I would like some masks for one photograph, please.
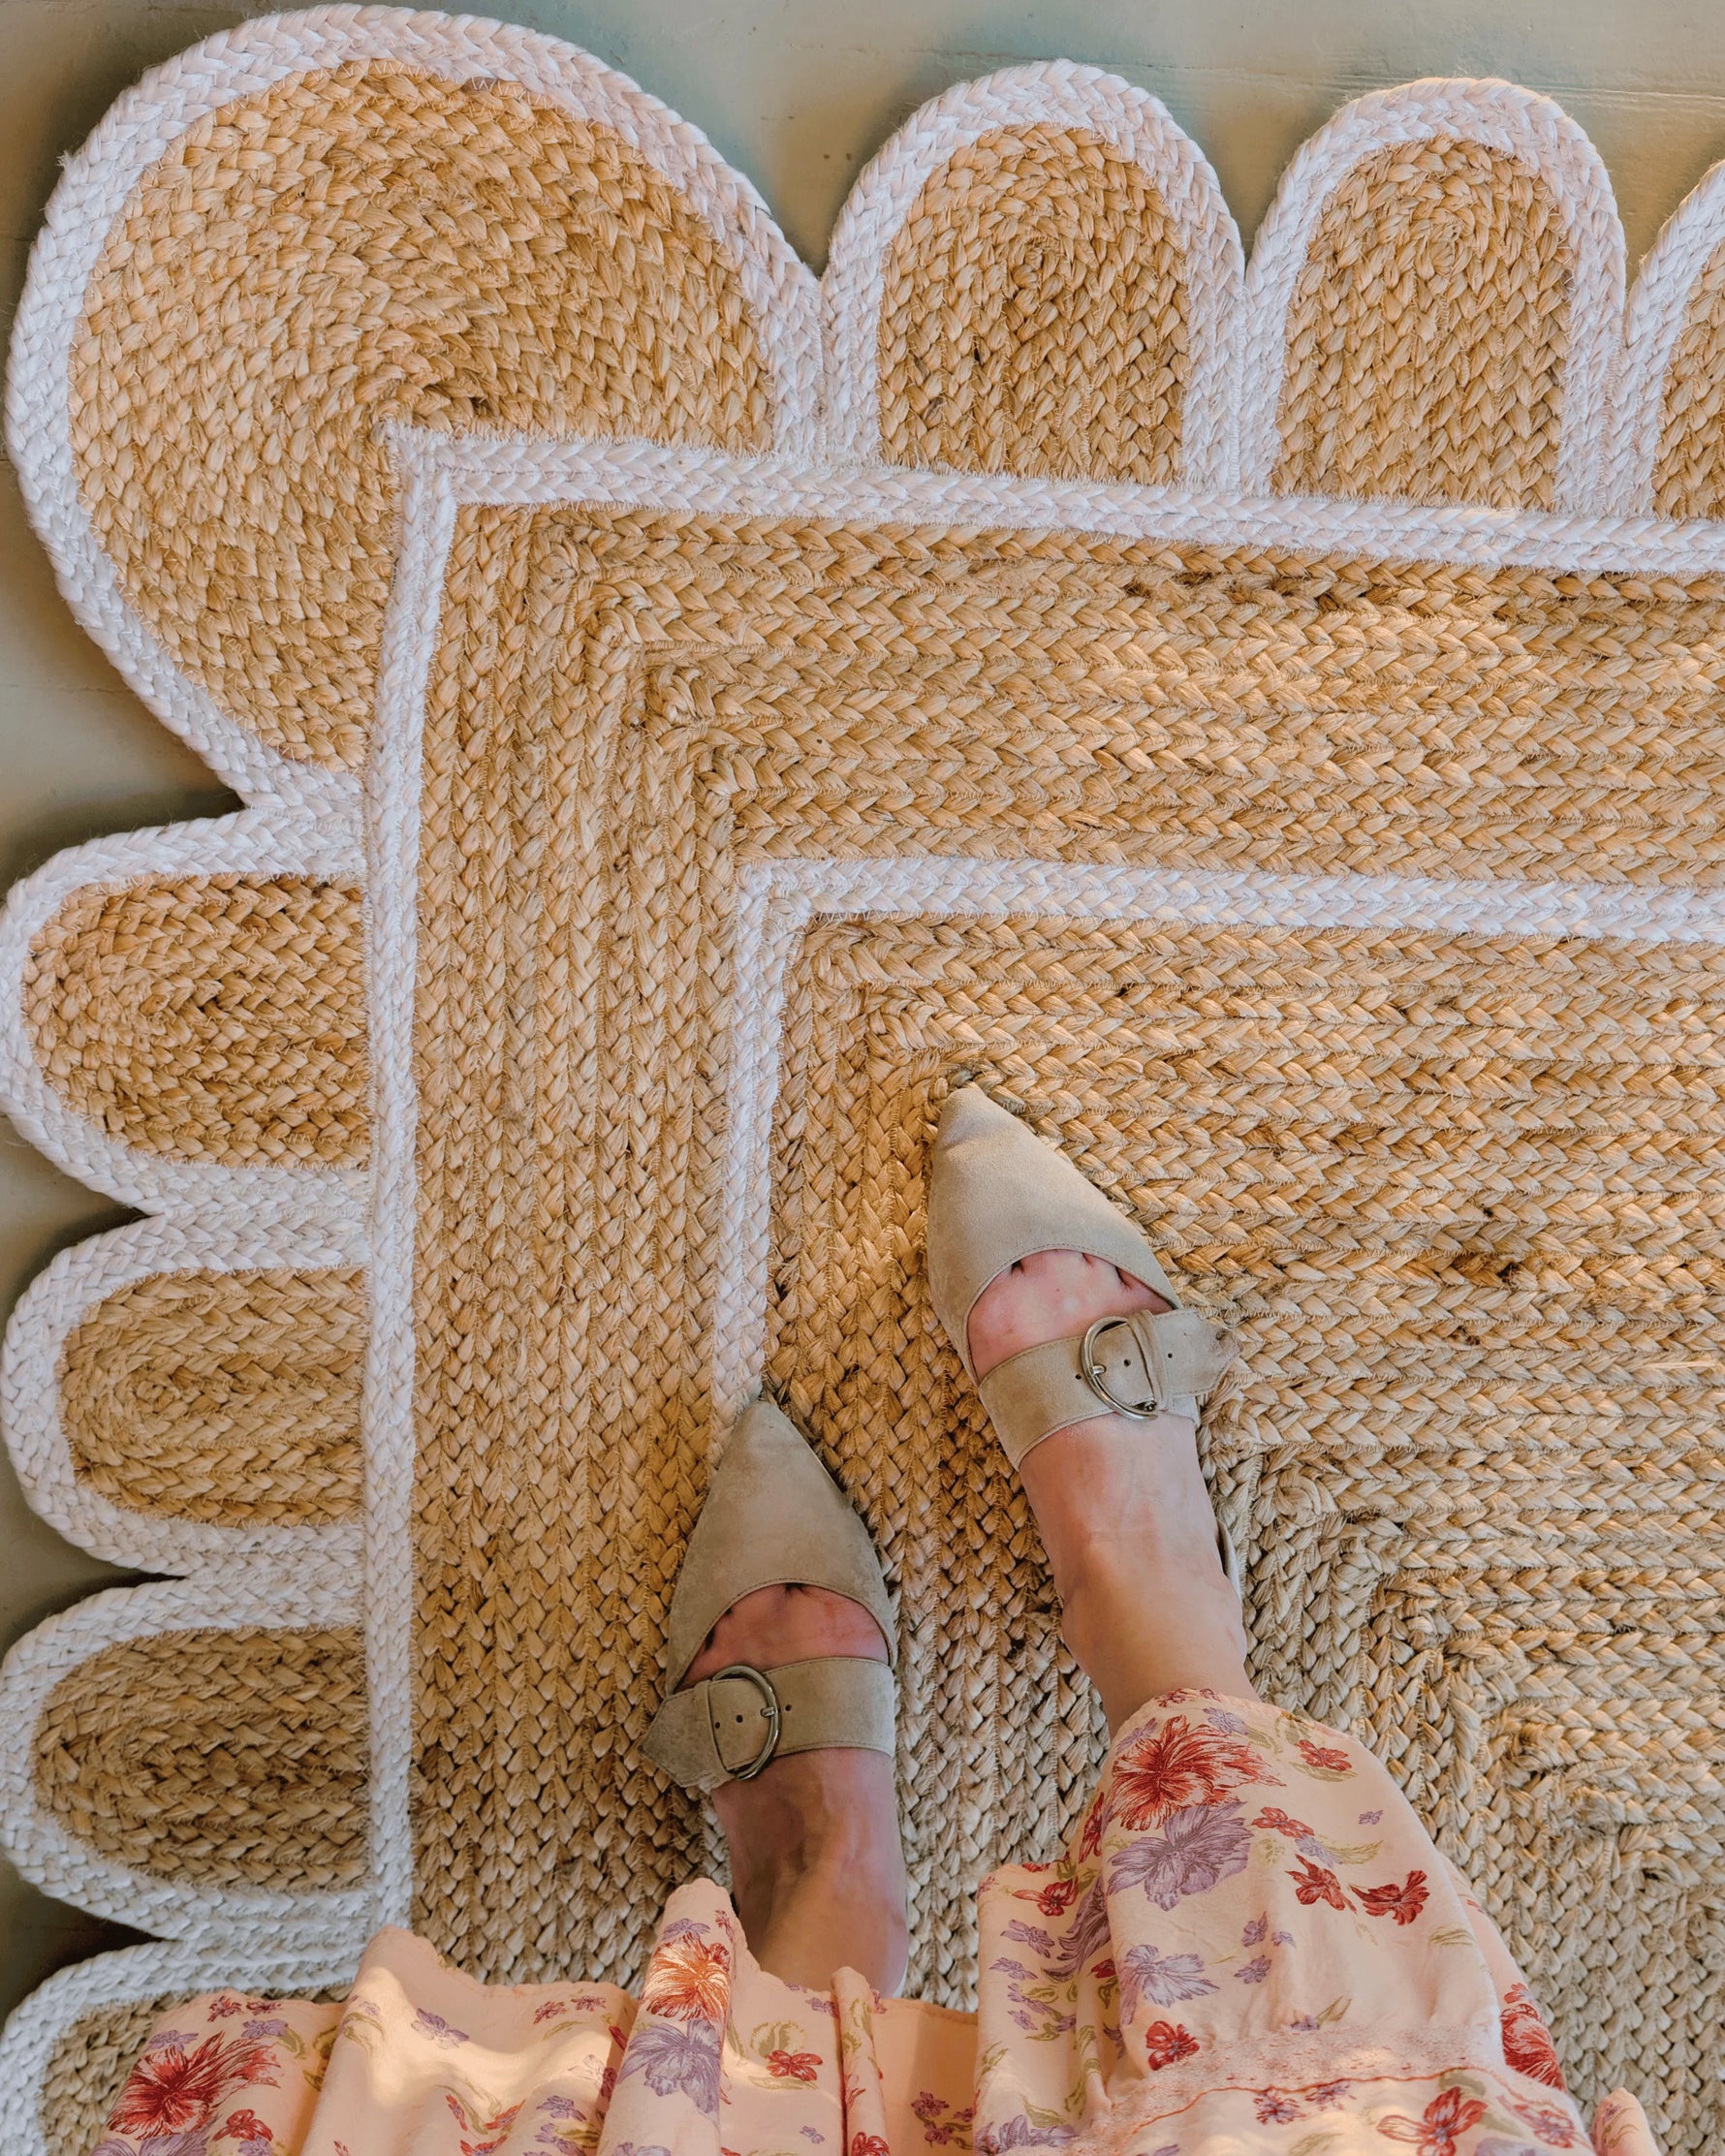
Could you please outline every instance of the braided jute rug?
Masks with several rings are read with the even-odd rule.
[[[242,812],[63,854],[16,892],[0,934],[0,1090],[38,1145],[144,1217],[60,1256],[21,1304],[6,1351],[6,1435],[34,1505],[83,1547],[163,1578],[81,1603],[16,1648],[0,1696],[0,1810],[12,1858],[48,1891],[161,1939],[56,1977],[16,2016],[0,2055],[7,2156],[76,2156],[152,2002],[204,1987],[338,1988],[376,1924],[408,1921],[484,1978],[633,1977],[665,1890],[718,1852],[697,1810],[642,1763],[669,1593],[717,1442],[761,1383],[792,1410],[867,1515],[897,1592],[916,1989],[965,1999],[971,1882],[1000,1857],[1049,1852],[1071,1822],[1103,1742],[1096,1703],[1062,1654],[1037,1538],[927,1307],[920,1260],[927,1135],[947,1087],[974,1077],[1069,1151],[1245,1336],[1245,1371],[1206,1425],[1215,1484],[1245,1551],[1259,1681],[1377,1746],[1489,1901],[1554,2017],[1580,2095],[1631,2080],[1674,2156],[1718,2149],[1725,1991],[1725,1485],[1718,1446],[1724,1270],[1725,167],[1677,212],[1625,305],[1623,241],[1598,155],[1553,104],[1503,83],[1425,81],[1347,107],[1294,160],[1249,266],[1207,162],[1149,94],[1062,62],[961,85],[913,117],[857,184],[819,284],[700,135],[585,54],[525,31],[394,10],[317,9],[213,38],[124,97],[63,176],[34,256],[11,373],[11,448],[70,603],[142,697],[244,797]]]

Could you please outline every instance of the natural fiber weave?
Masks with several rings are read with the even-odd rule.
[[[927,1133],[947,1086],[978,1078],[1133,1210],[1249,1353],[1204,1432],[1214,1483],[1244,1549],[1260,1681],[1376,1744],[1484,1892],[1552,2013],[1581,2096],[1629,2081],[1674,2156],[1715,2148],[1725,1842],[1718,1327],[1725,539],[1711,517],[1723,418],[1712,385],[1725,173],[1675,217],[1623,310],[1622,240],[1598,155],[1555,106],[1503,83],[1421,82],[1346,108],[1297,157],[1245,270],[1214,174],[1147,92],[1059,62],[958,85],[910,120],[856,188],[818,289],[751,192],[675,115],[567,46],[472,19],[334,9],[252,23],[196,49],[120,106],[58,190],[13,342],[12,451],[70,600],[138,690],[245,798],[235,816],[78,849],[20,886],[0,927],[0,1092],[29,1137],[145,1217],[57,1259],[14,1320],[1,1390],[19,1477],[64,1533],[165,1578],[85,1603],[21,1641],[0,1685],[0,1821],[29,1877],[172,1942],[38,1995],[0,2053],[41,2116],[0,2121],[3,2156],[75,2156],[131,2002],[223,1984],[334,1982],[376,1922],[412,1921],[478,1975],[634,1977],[663,1890],[715,1854],[710,1828],[640,1763],[672,1579],[730,1414],[762,1381],[789,1406],[868,1515],[897,1593],[915,1986],[958,2003],[970,1981],[969,1883],[999,1857],[1051,1849],[1099,1756],[1096,1707],[1061,1652],[1038,1542],[924,1299],[920,1243]]]
[[[676,1842],[636,1747],[678,1548],[698,1503],[724,1120],[718,1046],[752,984],[726,971],[736,875],[749,858],[1036,857],[1224,869],[1363,859],[1510,872],[1678,877],[1668,827],[1721,618],[1711,582],[1654,593],[1506,573],[1488,578],[1056,540],[982,540],[476,510],[458,521],[427,702],[419,891],[418,1777],[417,1920],[466,1964],[511,1979],[569,1964],[632,1969],[656,1892],[706,1853],[692,1821]],[[1472,936],[958,922],[939,915],[888,926],[810,925],[784,1003],[767,1375],[863,1506],[901,1595],[902,1748],[918,1984],[945,1996],[968,1966],[966,1880],[1011,1850],[1053,1845],[1095,1765],[1102,1733],[1060,1653],[1034,1532],[925,1303],[919,1254],[925,1138],[946,1083],[977,1074],[1056,1134],[1244,1326],[1253,1383],[1210,1443],[1221,1484],[1252,1523],[1261,1654],[1277,1692],[1356,1724],[1373,1717],[1411,1636],[1370,1623],[1374,1597],[1405,1579],[1425,1595],[1563,1547],[1633,1576],[1675,1622],[1693,1596],[1676,1553],[1712,1515],[1695,1500],[1719,1377],[1706,1349],[1720,1289],[1718,1142],[1698,1104],[1715,1086],[1725,961],[1717,948]],[[1557,1864],[1530,1927],[1510,1857],[1474,1864],[1559,2013],[1584,2027],[1609,1936]],[[1448,1747],[1478,1691],[1478,1657],[1424,1663],[1425,1708],[1376,1732],[1395,1765],[1446,1790],[1438,1823],[1458,1842],[1480,1804]],[[1640,1801],[1671,1833],[1709,1832],[1709,1733],[1633,1764]],[[1332,1577],[1298,1525],[1317,1491],[1339,1533],[1389,1540],[1319,1623]],[[1697,1665],[1653,1643],[1633,1665],[1634,1722],[1680,1721]],[[1635,683],[1635,753],[1677,783],[1639,815],[1607,682]],[[1627,1672],[1615,1657],[1566,1706],[1575,1728],[1615,1730]],[[1346,746],[1350,704],[1371,703],[1359,766],[1302,766],[1302,732]],[[504,1802],[517,1823],[506,1906],[484,1890]],[[651,1887],[625,1912],[609,1883],[621,1846]],[[1608,797],[1585,729],[1614,741]],[[536,1430],[533,1479],[519,1475],[519,1419]]]
[[[1725,332],[1725,248],[1709,258],[1689,300],[1667,377],[1665,421],[1652,481],[1654,505],[1661,516],[1698,518],[1716,515],[1725,486],[1725,381],[1719,362],[1722,336]]]
[[[1417,144],[1398,144],[1362,161],[1328,200],[1290,306],[1278,426],[1283,447],[1273,482],[1278,490],[1548,509],[1555,503],[1558,443],[1574,263],[1551,191],[1526,167],[1479,145],[1437,137]]]
[[[256,879],[221,876],[145,883],[83,893],[58,914],[38,940],[25,988],[26,1020],[38,1065],[75,1110],[139,1150],[225,1162],[335,1163],[363,1160],[366,1140],[364,1015],[359,891],[298,878]]]
[[[376,421],[400,416],[433,425],[638,434],[749,451],[769,441],[762,366],[729,264],[666,183],[611,130],[580,125],[492,76],[446,85],[406,71],[349,68],[293,78],[268,95],[237,102],[188,132],[142,180],[99,266],[73,368],[76,448],[84,498],[131,600],[193,679],[279,749],[319,763],[355,765],[362,755],[390,567],[390,484]],[[235,318],[272,325],[270,341],[256,355],[234,342]]]
[[[36,1727],[34,1773],[42,1801],[79,1841],[163,1877],[187,1876],[205,1886],[270,1885],[285,1868],[326,1886],[353,1883],[366,1862],[364,1672],[356,1639],[348,1631],[251,1631],[178,1633],[103,1648],[55,1687]]]
[[[362,1277],[355,1272],[154,1274],[108,1297],[69,1334],[61,1365],[61,1412],[77,1474],[88,1487],[134,1511],[237,1526],[253,1521],[318,1522],[350,1515],[361,1502],[361,1381],[366,1333]]]
[[[1178,476],[1182,406],[1190,360],[1185,316],[1186,277],[1180,238],[1144,168],[1108,141],[1045,126],[989,135],[961,150],[925,186],[891,250],[878,336],[882,452],[894,463],[1168,484]]]

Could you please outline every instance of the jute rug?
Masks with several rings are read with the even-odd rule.
[[[794,1413],[867,1515],[897,1593],[915,1989],[964,2001],[974,1878],[1064,1833],[1102,1749],[1096,1703],[1063,1655],[1038,1540],[926,1305],[921,1260],[927,1137],[947,1087],[980,1078],[1127,1205],[1248,1350],[1205,1443],[1249,1578],[1260,1682],[1379,1747],[1500,1919],[1556,2021],[1579,2094],[1631,2082],[1674,2154],[1716,2149],[1725,1974],[1725,1569],[1718,1436],[1723,1243],[1725,171],[1678,211],[1623,310],[1623,243],[1599,158],[1555,106],[1502,83],[1425,82],[1349,106],[1293,163],[1248,269],[1209,167],[1148,94],[1060,62],[962,85],[916,115],[859,182],[817,287],[744,181],[652,99],[567,46],[467,19],[332,8],[251,24],[194,49],[119,103],[55,192],[14,346],[12,449],[71,604],[150,704],[244,796],[240,814],[79,848],[20,887],[0,934],[5,1097],[35,1142],[145,1217],[58,1258],[21,1305],[7,1348],[7,1438],[35,1505],[83,1547],[167,1578],[78,1605],[16,1650],[0,1697],[0,1807],[13,1859],[48,1890],[163,1939],[55,1978],[12,2025],[0,2149],[67,2156],[83,2145],[148,2003],[208,1985],[337,1987],[379,1922],[410,1922],[484,1978],[632,1977],[665,1890],[718,1852],[698,1812],[642,1764],[670,1586],[730,1416],[762,1383]]]

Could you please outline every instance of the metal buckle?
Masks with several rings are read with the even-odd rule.
[[[763,1717],[769,1725],[763,1748],[748,1765],[730,1770],[733,1779],[745,1781],[758,1775],[773,1757],[780,1740],[782,1722],[782,1712],[779,1699],[768,1673],[748,1665],[732,1665],[720,1670],[709,1681],[715,1683],[726,1678],[739,1678],[747,1680],[757,1688],[763,1701]]]
[[[1081,1371],[1091,1390],[1114,1411],[1131,1419],[1149,1420],[1158,1412],[1154,1396],[1147,1405],[1133,1406],[1118,1400],[1107,1388],[1103,1371],[1095,1354],[1095,1344],[1102,1335],[1115,1328],[1132,1328],[1127,1319],[1118,1316],[1101,1319],[1092,1324],[1084,1334],[1080,1347]]]

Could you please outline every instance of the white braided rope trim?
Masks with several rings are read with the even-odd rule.
[[[78,1546],[114,1563],[155,1572],[193,1573],[207,1561],[278,1560],[332,1588],[352,1579],[362,1554],[358,1519],[312,1525],[263,1524],[235,1527],[131,1510],[92,1490],[78,1476],[61,1416],[61,1362],[68,1335],[103,1300],[138,1281],[171,1274],[349,1267],[364,1262],[361,1238],[326,1230],[249,1232],[146,1219],[71,1246],[32,1282],[12,1314],[0,1361],[0,1428],[30,1507]]]
[[[765,1353],[769,1266],[771,1121],[779,1088],[786,975],[813,916],[1054,918],[1295,927],[1409,928],[1458,934],[1594,937],[1661,943],[1725,943],[1725,893],[1590,884],[1361,875],[1290,875],[1078,864],[1042,860],[926,857],[907,859],[755,862],[739,874],[734,937],[731,1056],[712,1362],[715,1430],[722,1433],[757,1390]],[[1171,1013],[1166,1026],[1176,1034],[1182,1020]]]
[[[369,1885],[300,1892],[169,1881],[112,1861],[68,1832],[41,1802],[32,1771],[38,1719],[54,1686],[94,1653],[112,1643],[176,1633],[259,1627],[289,1629],[353,1624],[358,1619],[356,1582],[314,1579],[297,1565],[253,1562],[241,1567],[208,1566],[198,1582],[165,1581],[99,1593],[26,1633],[0,1666],[0,1844],[24,1878],[85,1910],[171,1938],[255,1940],[262,1922],[272,1938],[297,1949],[360,1947],[375,1924],[375,1897]]]
[[[326,824],[276,809],[109,836],[60,853],[14,889],[0,917],[0,1101],[37,1148],[80,1181],[148,1212],[193,1214],[205,1229],[250,1233],[273,1223],[324,1228],[344,1238],[361,1222],[367,1176],[363,1170],[238,1166],[147,1154],[117,1140],[69,1106],[41,1071],[24,1022],[23,983],[33,939],[70,898],[86,890],[115,890],[159,876],[302,875],[353,883],[362,871],[344,828],[332,833]]]
[[[153,1942],[101,1954],[51,1976],[16,2008],[0,2037],[0,2082],[10,2098],[0,2113],[0,2156],[58,2156],[42,2114],[44,2081],[57,2045],[78,2019],[100,2009],[133,2005],[171,1994],[189,1996],[221,1989],[242,1990],[258,1998],[284,1997],[352,1984],[359,1955],[341,1947],[258,1954],[254,1942]]]
[[[877,526],[1056,531],[1227,548],[1246,547],[1474,567],[1523,566],[1576,571],[1691,577],[1725,571],[1725,522],[1662,520],[1302,496],[1196,496],[1179,489],[902,469],[751,459],[638,442],[566,441],[529,435],[454,438],[389,422],[385,428],[399,472],[447,484],[454,505],[506,504],[641,509],[721,518],[800,518]]]
[[[682,193],[732,261],[774,385],[773,443],[782,453],[813,453],[819,434],[821,359],[817,287],[749,181],[727,165],[701,133],[620,74],[562,40],[475,16],[452,16],[387,7],[329,6],[257,19],[204,41],[153,71],[114,104],[79,152],[67,164],[35,244],[13,337],[7,436],[35,526],[52,559],[62,590],[78,617],[150,708],[244,797],[342,819],[354,811],[358,785],[353,775],[288,759],[260,742],[181,673],[166,649],[130,609],[79,495],[68,401],[70,359],[90,276],[137,181],[185,132],[213,110],[310,70],[379,58],[455,83],[481,75],[509,78],[549,103],[614,130]]]
[[[371,1319],[364,1387],[365,1642],[371,1746],[369,1775],[373,1863],[381,1922],[411,1923],[414,1842],[409,1808],[413,1752],[414,1561],[411,1527],[416,1443],[413,1266],[416,1232],[418,1095],[414,1062],[422,759],[425,689],[437,643],[442,592],[455,520],[455,496],[445,474],[397,459],[402,490],[402,541],[391,592],[379,681],[376,733],[368,776],[369,902],[367,909],[370,1063],[372,1095]]]
[[[1725,161],[1713,166],[1668,219],[1642,267],[1629,305],[1616,398],[1616,421],[1609,458],[1607,495],[1626,515],[1651,515],[1653,479],[1666,415],[1666,376],[1699,279],[1725,237]]]
[[[835,224],[821,292],[827,353],[831,453],[840,462],[879,462],[878,342],[887,258],[924,185],[962,148],[1002,128],[1047,126],[1093,133],[1138,163],[1157,188],[1185,249],[1191,365],[1182,419],[1183,481],[1190,488],[1228,490],[1236,484],[1235,426],[1238,319],[1243,267],[1239,236],[1208,161],[1155,96],[1097,68],[1054,59],[1005,70],[954,87],[923,108],[893,136],[858,178]]]
[[[1576,512],[1599,506],[1624,293],[1624,240],[1608,173],[1588,137],[1552,100],[1501,80],[1432,78],[1360,98],[1345,107],[1301,147],[1282,176],[1274,201],[1257,234],[1244,284],[1239,472],[1244,493],[1268,493],[1281,445],[1276,422],[1284,375],[1287,312],[1316,227],[1330,195],[1359,162],[1386,145],[1447,135],[1481,142],[1538,172],[1559,206],[1575,259],[1556,493],[1558,510]]]

